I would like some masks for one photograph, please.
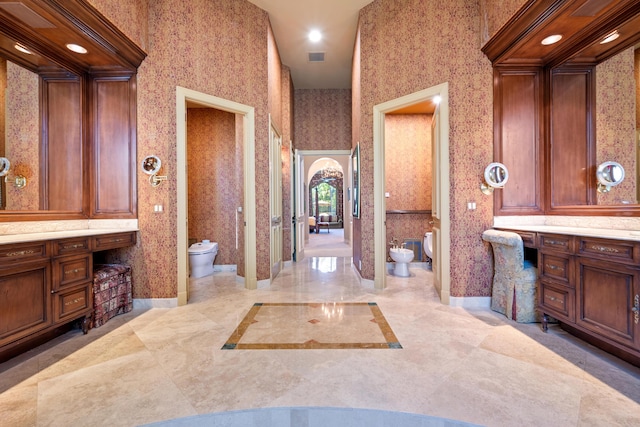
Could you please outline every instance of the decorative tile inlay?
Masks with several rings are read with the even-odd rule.
[[[326,303],[255,303],[221,349],[225,350],[242,349],[248,350],[269,349],[380,349],[384,348],[403,349],[378,306],[375,302],[330,302]]]

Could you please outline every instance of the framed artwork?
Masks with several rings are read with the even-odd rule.
[[[360,172],[360,163],[359,142],[354,149],[351,157],[352,181],[351,185],[352,191],[351,190],[352,206],[352,213],[354,218],[360,218]]]

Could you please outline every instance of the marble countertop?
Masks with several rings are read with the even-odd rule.
[[[619,240],[640,241],[640,230],[625,230],[607,229],[580,227],[554,226],[548,225],[500,225],[493,228],[505,230],[515,230],[546,233],[570,235],[589,237],[595,237]]]
[[[9,234],[0,236],[0,244],[4,244],[19,243],[46,240],[60,239],[77,237],[90,236],[138,231],[138,227],[126,227],[122,228],[93,228],[72,230],[56,231],[14,234]]]

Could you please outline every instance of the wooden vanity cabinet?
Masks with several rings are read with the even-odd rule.
[[[538,256],[538,268],[540,280],[539,303],[542,312],[551,312],[557,319],[571,322],[575,321],[575,293],[573,260],[571,254],[573,246],[573,241],[571,236],[560,235],[540,234],[538,239],[539,243]]]
[[[136,243],[136,231],[14,244],[0,245],[0,362],[7,360],[25,350],[45,341],[61,327],[75,321],[80,321],[84,333],[88,332],[93,312],[93,252],[130,246]]]
[[[637,309],[637,295],[640,295],[640,265],[638,261],[638,243],[596,239],[579,238],[579,244],[576,258],[577,296],[577,314],[576,325],[596,334],[601,338],[633,349],[640,353],[640,329]]]
[[[546,330],[547,315],[553,316],[568,330],[634,364],[640,365],[640,316],[639,312],[640,278],[640,244],[636,242],[598,238],[539,233],[538,239],[539,275],[538,309],[544,316],[542,329]]]

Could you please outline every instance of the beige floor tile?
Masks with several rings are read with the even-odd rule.
[[[268,407],[325,406],[380,409],[433,415],[491,426],[536,425],[570,426],[637,425],[640,408],[640,370],[579,340],[554,325],[546,335],[537,325],[519,325],[488,309],[466,309],[442,305],[432,285],[432,272],[420,266],[410,266],[411,278],[388,277],[386,290],[375,290],[361,286],[347,258],[309,258],[284,269],[270,287],[249,292],[237,282],[234,272],[225,272],[192,281],[190,304],[172,309],[137,310],[117,317],[85,335],[75,330],[0,366],[0,413],[12,426],[85,425],[131,426],[200,413]],[[336,302],[376,302],[403,349],[276,350],[222,350],[223,345],[255,303],[327,303]],[[282,314],[266,331],[280,338],[300,333],[303,328],[297,327]],[[345,330],[351,332],[365,336],[359,329]]]

